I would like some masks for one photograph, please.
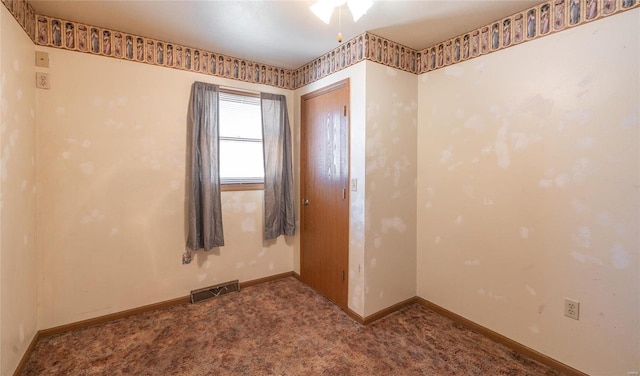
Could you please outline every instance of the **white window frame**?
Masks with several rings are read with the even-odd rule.
[[[228,191],[251,190],[262,190],[264,187],[264,178],[253,178],[249,177],[245,178],[221,178],[221,191]],[[258,92],[246,91],[233,88],[224,87],[220,87],[220,94],[226,93],[229,94],[256,98],[260,99],[260,93]],[[258,139],[251,138],[229,137],[219,136],[220,141],[253,142],[262,144],[263,140],[262,138]],[[222,101],[219,101],[219,106],[220,104]]]

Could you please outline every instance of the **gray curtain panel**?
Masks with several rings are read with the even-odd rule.
[[[219,94],[219,86],[200,82],[195,82],[192,86],[188,115],[188,156],[187,177],[188,221],[188,232],[185,252],[183,256],[183,264],[191,263],[191,252],[203,248],[206,252],[224,245],[219,172],[219,112],[218,108]]]
[[[289,121],[285,95],[261,93],[261,100],[265,174],[264,189],[264,240],[274,239],[281,235],[295,235],[295,220],[293,190],[292,163],[291,140]]]

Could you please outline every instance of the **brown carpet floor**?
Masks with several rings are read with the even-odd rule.
[[[198,303],[159,310],[40,340],[25,367],[23,375],[559,375],[547,367],[520,355],[419,305],[413,305],[365,327],[356,323],[339,308],[294,278],[288,278],[244,289],[237,293]]]

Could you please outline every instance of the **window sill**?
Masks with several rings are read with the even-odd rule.
[[[262,183],[247,183],[243,184],[222,184],[221,186],[221,190],[222,192],[229,191],[244,191],[259,190],[263,190],[264,188],[264,184]]]

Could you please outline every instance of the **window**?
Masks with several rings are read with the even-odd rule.
[[[220,172],[221,184],[229,188],[233,185],[246,189],[261,189],[264,182],[264,171],[261,114],[260,98],[258,94],[247,93],[221,89],[219,98],[220,154]]]

